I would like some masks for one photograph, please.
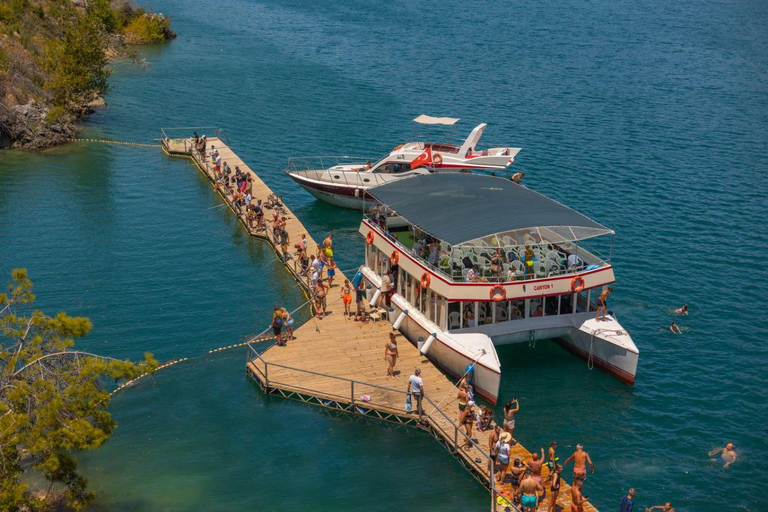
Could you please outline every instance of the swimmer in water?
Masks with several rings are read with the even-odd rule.
[[[677,309],[673,311],[674,314],[683,315],[688,315],[688,308],[687,304],[684,304],[682,307]]]
[[[678,334],[682,334],[682,330],[680,328],[676,323],[677,322],[671,322],[673,323],[669,326],[669,330],[673,333]]]
[[[649,508],[646,509],[646,512],[651,512],[654,510],[660,510],[663,512],[675,512],[675,509],[672,507],[670,502],[666,502],[663,506],[661,505],[653,506]]]
[[[719,457],[716,460],[722,461],[724,463],[723,467],[725,468],[729,466],[737,460],[737,453],[735,452],[733,443],[727,443],[724,448],[717,448],[708,453],[710,457],[717,456]]]

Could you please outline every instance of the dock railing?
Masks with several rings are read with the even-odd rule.
[[[215,137],[225,142],[229,146],[231,145],[225,130],[217,126],[193,126],[191,127],[177,127],[161,128],[162,140],[162,144],[167,152],[171,152],[171,144],[175,141],[182,144],[186,153],[192,153],[192,145],[190,142],[193,138],[193,133],[197,131],[199,136],[206,135],[210,138]]]
[[[399,390],[357,380],[270,362],[269,363],[249,340],[247,344],[247,361],[258,375],[254,375],[260,382],[266,393],[278,392],[287,398],[295,398],[305,402],[369,417],[373,411],[379,419],[408,425],[415,422],[419,427],[428,431],[472,473],[478,481],[490,491],[492,500],[492,510],[496,510],[497,499],[500,495],[495,488],[495,461],[450,418],[441,407],[425,395],[422,401],[422,409],[417,411],[417,402],[412,400],[412,413],[405,409],[406,398],[409,394],[407,390]],[[510,510],[520,511],[517,507],[509,503]],[[462,446],[470,446],[466,451]],[[258,338],[262,333],[251,339]]]

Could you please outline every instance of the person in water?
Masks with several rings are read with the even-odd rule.
[[[578,443],[576,451],[562,464],[564,465],[573,460],[574,462],[574,481],[586,480],[586,465],[589,464],[590,469],[590,473],[594,473],[594,466],[588,453],[583,450],[583,445]]]
[[[658,505],[647,508],[646,507],[646,512],[651,512],[654,510],[660,510],[663,512],[675,512],[675,509],[672,507],[670,502],[667,502],[663,505]]]
[[[636,493],[635,488],[630,488],[627,493],[622,499],[620,503],[620,512],[633,512],[634,504],[633,500]]]
[[[716,460],[721,461],[724,463],[723,467],[725,468],[729,466],[737,460],[737,453],[735,452],[733,443],[727,443],[724,448],[717,448],[708,453],[710,457],[717,456]]]
[[[597,310],[595,320],[604,320],[607,313],[607,300],[609,296],[612,292],[612,287],[607,287],[607,289],[603,290],[597,300],[598,309]],[[602,316],[600,315],[602,310]]]
[[[674,314],[683,315],[688,315],[688,308],[687,304],[684,304],[682,307],[677,309],[673,311]]]
[[[682,334],[682,330],[680,328],[676,323],[677,322],[671,322],[673,323],[669,326],[669,330],[673,333],[678,334]]]

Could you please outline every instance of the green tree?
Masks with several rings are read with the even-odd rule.
[[[107,91],[108,81],[111,71],[106,67],[108,62],[103,21],[97,13],[89,12],[85,14],[72,13],[66,20],[62,37],[50,40],[45,49],[43,57],[43,64],[48,74],[44,87],[52,96],[53,104],[70,110],[87,103],[98,95],[102,95]]]
[[[86,479],[78,473],[74,452],[98,448],[109,438],[116,425],[106,408],[110,398],[108,389],[121,379],[130,379],[157,369],[157,363],[149,353],[141,365],[74,350],[74,339],[86,336],[92,327],[90,320],[83,317],[72,317],[63,312],[51,317],[31,308],[35,298],[32,292],[32,284],[25,269],[14,269],[7,293],[0,293],[0,510],[16,510],[26,507],[32,510],[48,509],[55,505],[80,510],[93,500],[93,493],[88,491]],[[42,476],[47,482],[46,489],[30,489],[28,483],[33,475]]]

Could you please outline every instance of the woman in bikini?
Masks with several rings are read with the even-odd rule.
[[[351,294],[351,287],[349,281],[345,279],[344,283],[341,289],[341,294],[344,306],[344,313],[347,317],[351,316],[351,303],[352,299]]]
[[[388,364],[387,375],[395,378],[394,369],[398,355],[397,343],[395,337],[395,335],[392,331],[389,335],[389,340],[385,346],[385,360]]]
[[[475,413],[473,409],[473,403],[470,401],[467,407],[464,412],[459,424],[460,429],[463,426],[465,429],[467,437],[466,438],[463,447],[465,450],[469,450],[471,447],[471,443],[472,431],[475,417]]]
[[[554,466],[554,471],[550,474],[551,482],[551,494],[550,499],[549,512],[554,512],[557,501],[561,484],[561,477],[562,465],[555,463]]]
[[[519,411],[519,405],[516,397],[513,400],[507,403],[504,407],[504,418],[503,427],[504,431],[510,433],[513,439],[514,437],[515,420],[514,417],[515,413]]]

